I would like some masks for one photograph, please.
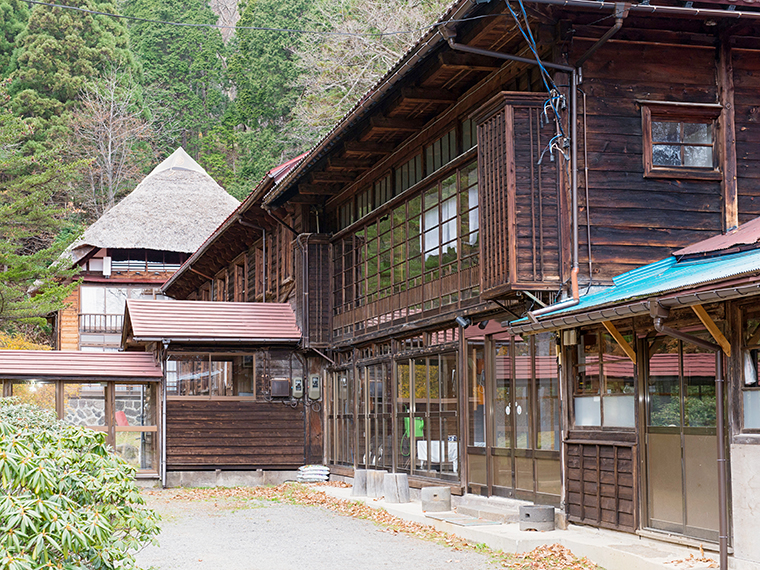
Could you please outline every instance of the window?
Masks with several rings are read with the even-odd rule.
[[[191,396],[212,398],[219,397],[255,397],[254,371],[256,367],[256,355],[251,354],[239,355],[200,354],[194,355],[173,354],[168,357],[166,369],[167,396]]]
[[[456,129],[453,129],[435,142],[425,148],[426,166],[426,177],[432,174],[457,156],[457,144]]]
[[[716,121],[721,111],[721,105],[711,105],[681,104],[658,102],[642,102],[642,121],[644,168],[646,177],[710,179],[721,179],[721,174],[716,165],[716,150],[715,143]]]
[[[443,179],[397,204],[386,212],[369,220],[351,234],[333,242],[333,315],[340,315],[358,307],[410,291],[408,299],[400,299],[387,320],[401,318],[477,296],[479,289],[478,263],[479,255],[479,215],[477,165],[474,161],[455,170]],[[422,294],[423,285],[440,279],[447,281],[443,287],[430,287]],[[373,326],[365,315],[357,325]],[[339,336],[349,331],[335,330]]]
[[[396,192],[398,194],[411,187],[421,180],[423,179],[422,170],[422,155],[419,154],[404,164],[397,168],[395,172]]]
[[[743,430],[760,430],[760,384],[758,380],[758,375],[760,359],[760,313],[753,312],[744,318],[742,357],[743,372],[742,395],[742,420]]]
[[[634,388],[635,370],[634,365],[613,338],[607,332],[584,332],[577,347],[577,363],[574,368],[574,393],[575,425],[579,427],[615,427],[630,428],[635,427],[635,407]],[[633,335],[623,335],[627,342],[633,343]]]

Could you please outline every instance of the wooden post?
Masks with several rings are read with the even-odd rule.
[[[738,215],[737,159],[736,148],[734,101],[734,88],[732,58],[732,54],[729,35],[725,33],[721,35],[717,63],[717,80],[720,102],[723,107],[720,117],[717,142],[719,147],[720,167],[723,176],[721,185],[723,200],[724,230],[728,231],[738,226],[739,222]]]

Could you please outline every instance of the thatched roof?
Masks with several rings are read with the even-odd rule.
[[[238,200],[231,196],[208,175],[205,170],[180,147],[152,171],[132,192],[89,227],[84,233],[70,248],[75,262],[93,248],[138,249],[193,253],[206,239],[239,205]]]

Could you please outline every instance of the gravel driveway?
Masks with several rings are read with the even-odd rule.
[[[426,541],[386,532],[371,522],[337,514],[321,507],[293,505],[268,501],[255,501],[244,504],[224,500],[178,500],[172,490],[152,491],[146,498],[148,505],[162,515],[160,547],[149,546],[137,555],[137,564],[143,568],[217,570],[375,570],[379,568],[403,568],[411,570],[455,569],[460,570],[493,570],[494,566],[485,555],[470,551],[458,551]]]

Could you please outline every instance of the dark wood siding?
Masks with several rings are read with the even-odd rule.
[[[579,182],[581,278],[587,278],[588,247],[586,215],[590,216],[590,229],[595,280],[608,281],[617,274],[668,256],[676,249],[719,233],[722,228],[722,205],[720,181],[674,180],[644,178],[641,110],[637,101],[651,100],[696,103],[715,103],[717,99],[715,49],[685,46],[649,45],[616,41],[605,45],[584,65],[582,90],[587,94],[587,137],[589,200],[586,204],[584,188],[584,148],[582,139],[579,145]],[[585,42],[578,42],[570,59],[578,58],[590,45]],[[582,98],[579,118],[583,132]]]
[[[277,403],[214,400],[210,401],[168,400],[167,405],[166,437],[167,465],[168,470],[226,468],[249,469],[253,468],[274,469],[294,468],[303,464],[305,443],[303,407],[293,408]]]
[[[637,481],[635,464],[636,450],[635,445],[624,445],[572,442],[567,444],[566,492],[566,500],[568,519],[574,522],[590,524],[634,533],[638,526]]]
[[[760,52],[734,50],[733,54],[734,86],[735,90],[734,101],[736,132],[739,222],[744,223],[760,215],[760,105],[757,97],[760,92]]]

